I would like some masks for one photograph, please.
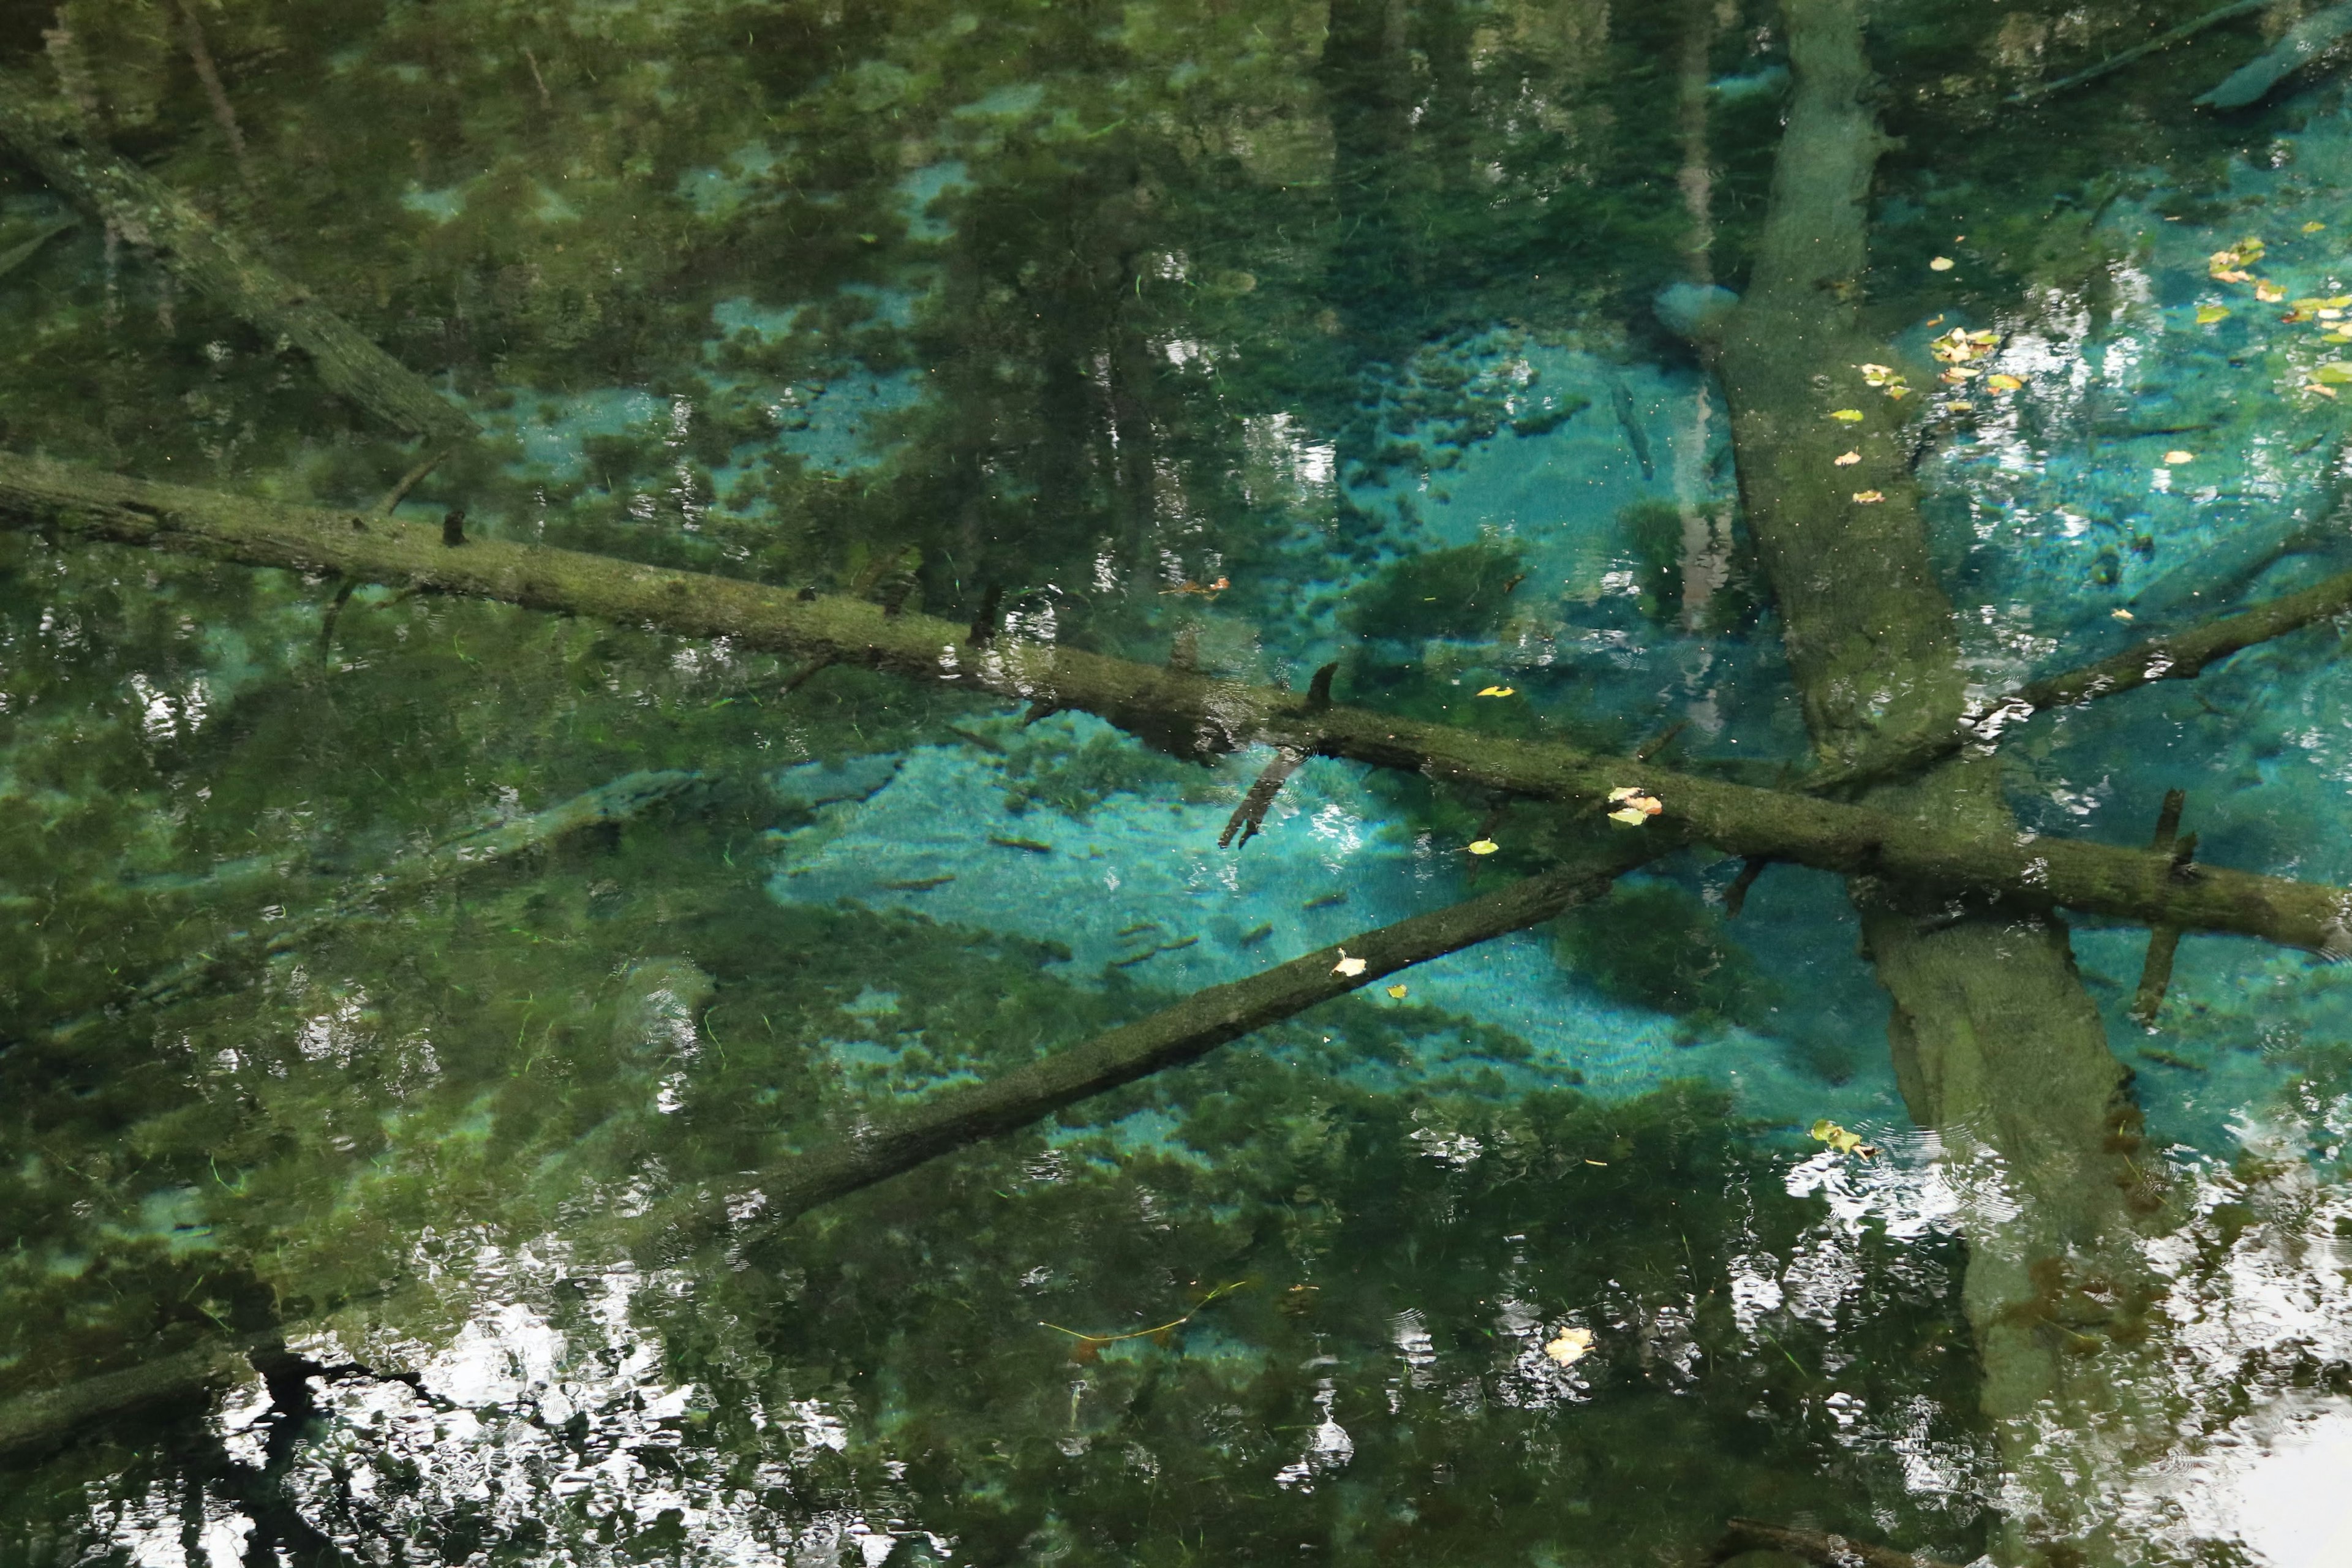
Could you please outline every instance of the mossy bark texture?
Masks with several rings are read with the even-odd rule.
[[[768,585],[484,538],[447,547],[438,526],[245,498],[79,469],[32,458],[0,456],[0,523],[232,561],[474,596],[733,642],[735,646],[967,686],[1045,706],[1090,711],[1173,754],[1207,757],[1257,743],[1407,771],[1598,814],[1613,788],[1634,785],[1662,799],[1675,837],[1739,855],[1938,889],[1948,900],[1998,900],[2018,911],[2065,907],[2138,922],[2241,934],[2337,956],[2352,952],[2352,892],[2201,865],[2179,875],[2170,857],[2142,850],[2033,837],[1900,793],[1858,805],[1738,784],[1551,742],[1509,739],[1325,702],[1307,694],[974,631],[938,619],[835,595],[803,596]]]
[[[2153,1205],[2136,1160],[2137,1116],[2097,1009],[2077,979],[2064,927],[2045,911],[1956,906],[1948,882],[1889,862],[1851,881],[1868,950],[1892,1001],[1891,1043],[1900,1086],[1916,1120],[1940,1133],[1948,1158],[2001,1183],[2009,1195],[1969,1216],[1966,1300],[1983,1363],[1983,1405],[2000,1430],[2013,1501],[2005,1552],[2020,1562],[2122,1562],[2128,1550],[2105,1538],[2099,1499],[2139,1433],[2138,1384],[2147,1352],[2132,1342],[2149,1289],[2136,1253],[2136,1210]],[[1816,748],[1828,769],[1867,777],[1879,759],[1948,752],[1967,700],[1952,605],[1933,574],[1909,461],[1908,405],[1869,386],[1859,366],[1895,356],[1864,332],[1855,301],[1865,262],[1866,199],[1880,150],[1858,0],[1790,0],[1784,9],[1796,82],[1751,287],[1723,337],[1717,364],[1730,407],[1747,517],[1783,616],[1786,644]],[[1996,759],[1975,755],[1867,792],[1861,805],[1930,833],[1990,845],[2021,837],[2002,798]]]
[[[34,106],[41,100],[21,80],[0,79],[0,142],[58,192],[136,245],[152,251],[181,278],[272,340],[289,342],[309,354],[327,388],[404,432],[445,443],[474,433],[470,418],[296,282],[269,267],[236,237],[207,217],[186,197],[103,148],[86,145],[76,133],[49,124]]]

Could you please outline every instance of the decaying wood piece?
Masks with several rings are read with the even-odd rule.
[[[2240,651],[2352,612],[2352,572],[2242,610],[2211,617],[2178,633],[2147,638],[2107,658],[2032,680],[1948,730],[1927,731],[1874,752],[1867,759],[1846,767],[1822,769],[1801,781],[1806,789],[1828,793],[1907,775],[1972,745],[1991,745],[2004,729],[2038,712],[2125,693],[2158,681],[2192,679]]]
[[[2145,1027],[2153,1027],[2167,992],[2181,932],[2173,926],[2159,924],[2150,929],[2149,942],[2131,1012],[2134,1018]],[[2177,867],[2186,869],[2194,855],[2195,835],[2189,835],[2184,843],[2178,831],[2185,804],[2185,793],[2176,788],[2166,795],[2150,846],[2153,851],[2169,856]]]
[[[1221,832],[1217,844],[1223,848],[1234,842],[1237,833],[1243,846],[1260,830],[1266,814],[1286,781],[1305,760],[1305,753],[1293,748],[1283,748],[1252,784]]]
[[[448,441],[475,434],[471,419],[297,283],[278,272],[180,194],[64,125],[52,125],[39,109],[44,98],[17,79],[0,79],[0,142],[68,200],[86,209],[131,242],[152,250],[179,276],[272,340],[285,339],[308,353],[327,388],[411,434]]]
[[[91,1423],[150,1405],[184,1399],[252,1374],[247,1355],[282,1343],[281,1333],[274,1331],[241,1339],[211,1341],[180,1352],[55,1388],[22,1394],[0,1404],[0,1454],[52,1445],[68,1438]]]
[[[2102,78],[2152,53],[2186,39],[2223,22],[2267,8],[2273,0],[2232,0],[2229,3],[2168,30],[2135,47],[2126,48],[2084,70],[2017,92],[2008,101],[2013,104],[2029,104]]]
[[[2352,32],[2352,4],[2339,4],[2304,16],[2278,43],[2194,100],[2200,106],[2225,109],[2245,108],[2268,95],[2284,79],[2302,68]]]
[[[1743,1553],[1758,1551],[1779,1551],[1829,1568],[1956,1568],[1940,1560],[1864,1543],[1844,1536],[1790,1529],[1737,1517],[1729,1521],[1725,1535],[1710,1554],[1710,1563],[1720,1563]]]
[[[1237,982],[1208,987],[1159,1012],[977,1085],[946,1090],[908,1111],[858,1127],[839,1143],[795,1157],[761,1176],[755,1184],[766,1199],[756,1226],[771,1226],[972,1142],[1018,1130],[1072,1104],[1200,1058],[1225,1044],[1404,968],[1550,919],[1566,909],[1604,895],[1617,877],[1654,854],[1647,846],[1608,844],[1594,858],[1460,903],[1361,933]]]
[[[403,858],[352,888],[331,905],[265,930],[236,931],[211,951],[191,958],[131,987],[117,1005],[58,1024],[43,1037],[51,1044],[68,1044],[110,1023],[241,984],[269,960],[349,922],[373,917],[383,900],[564,840],[590,828],[629,821],[682,795],[700,782],[697,773],[666,771],[633,773],[541,811],[446,841],[429,850]]]
[[[2181,879],[2165,856],[2068,839],[2037,838],[1906,805],[1853,805],[1730,783],[1547,742],[1505,738],[1344,706],[1204,673],[1181,673],[1072,648],[999,637],[981,650],[962,643],[963,627],[915,612],[889,617],[873,604],[483,537],[447,550],[437,528],[88,472],[37,458],[0,456],[0,522],[266,566],[319,571],[732,641],[736,647],[849,663],[1028,700],[1034,710],[1086,710],[1174,754],[1198,758],[1255,744],[1294,748],[1597,812],[1612,790],[1632,785],[1659,797],[1677,829],[1724,852],[1906,880],[2021,910],[2069,908],[2137,922],[2242,934],[2336,956],[2352,954],[2352,892],[2208,866]]]

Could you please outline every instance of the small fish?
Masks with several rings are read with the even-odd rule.
[[[1255,946],[1264,942],[1273,934],[1275,928],[1270,922],[1256,927],[1242,934],[1236,941],[1236,945],[1244,948]]]
[[[1612,406],[1617,420],[1638,463],[1644,481],[1654,479],[1655,472],[1647,435],[1640,424],[1630,390],[1620,378],[1612,374],[1610,378]]]
[[[1313,910],[1344,905],[1349,901],[1349,896],[1344,890],[1319,896],[1306,902],[1301,906],[1303,910]]]
[[[1170,952],[1181,951],[1197,944],[1200,939],[1196,934],[1162,944],[1155,951],[1161,952]]]
[[[1230,585],[1228,577],[1220,576],[1213,584],[1203,584],[1186,580],[1169,589],[1161,591],[1163,596],[1171,595],[1192,595],[1212,596],[1227,589]]]
[[[1112,959],[1108,963],[1109,967],[1121,969],[1137,965],[1157,956],[1161,950],[1156,947],[1139,952]]]
[[[1115,940],[1125,940],[1147,931],[1158,929],[1158,922],[1147,921],[1131,925],[1115,933]]]
[[[881,889],[895,891],[928,891],[957,879],[956,874],[945,874],[924,879],[882,880],[877,885]]]
[[[986,840],[994,846],[1041,855],[1053,853],[1053,847],[1033,839],[990,835]]]

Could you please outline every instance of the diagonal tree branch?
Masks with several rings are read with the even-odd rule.
[[[2167,856],[2078,841],[1978,832],[1919,816],[1724,782],[1549,742],[1514,740],[1334,704],[1318,708],[1312,696],[1002,637],[973,649],[957,625],[844,597],[817,595],[551,548],[478,539],[449,548],[438,529],[79,470],[37,458],[0,457],[0,522],[267,566],[320,571],[735,641],[740,647],[850,663],[998,693],[1046,709],[1087,710],[1171,753],[1199,758],[1259,744],[1326,754],[1586,809],[1604,808],[1611,791],[1633,785],[1660,798],[1679,830],[1731,856],[1788,860],[1844,874],[1875,873],[2031,909],[2063,907],[2143,923],[2249,935],[2334,956],[2352,955],[2352,892],[2200,865],[2184,875]]]
[[[1616,878],[1655,855],[1655,847],[1620,840],[1591,858],[1454,905],[1366,931],[1240,981],[1205,988],[1157,1013],[977,1085],[945,1091],[915,1109],[856,1128],[842,1142],[789,1160],[759,1178],[767,1201],[759,1223],[771,1226],[972,1142],[1020,1129],[1070,1105],[1204,1056],[1219,1047],[1400,970],[1543,921],[1607,892]]]
[[[2125,693],[2159,681],[2192,679],[2237,652],[2352,611],[2352,572],[2240,611],[2211,617],[2179,633],[2147,638],[2105,659],[2032,680],[1958,729],[1895,745],[1853,767],[1819,770],[1798,782],[1808,793],[1829,793],[1905,776],[1974,744],[1991,744],[2003,729],[2037,712]]]

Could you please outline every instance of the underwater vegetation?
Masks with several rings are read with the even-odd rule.
[[[2342,1235],[2343,992],[2318,952],[2344,858],[2331,638],[2347,194],[2330,17],[2236,15],[2067,86],[2200,7],[1779,4],[1639,6],[1592,0],[1184,4],[70,0],[0,16],[1,514],[0,617],[0,1074],[8,1110],[0,1182],[0,1562],[50,1563],[1333,1561],[1605,1565],[1705,1560],[1734,1517],[2007,1564],[2254,1561],[2252,1525],[2168,1495],[2099,1493],[2149,1548],[2078,1529],[2073,1479],[2137,1484],[2076,1438],[2160,1430],[2165,1463],[2252,1450],[2250,1412],[2347,1394],[2328,1237]],[[1529,934],[1224,1027],[1224,1049],[1017,1124],[803,1215],[761,1215],[780,1171],[1302,954],[1324,982],[1374,932],[1587,862],[1617,887]],[[1834,234],[1835,277],[1777,276],[1775,168],[1854,171]],[[242,500],[236,549],[136,479]],[[2211,611],[2311,586],[2321,597],[2213,641]],[[2181,941],[2179,971],[2131,1017],[2150,922]],[[696,573],[665,599],[593,600],[635,565]],[[2199,838],[2143,848],[2178,776]],[[2249,1327],[2258,1287],[2284,1279],[2310,1318]],[[594,558],[461,583],[539,545]],[[287,525],[279,503],[331,519],[340,554]],[[184,204],[143,226],[121,188]]]

